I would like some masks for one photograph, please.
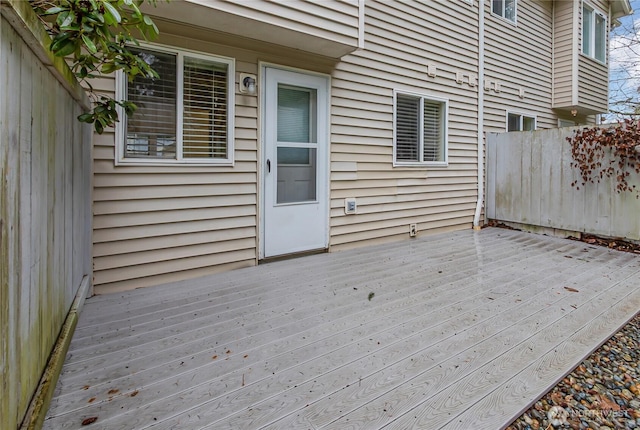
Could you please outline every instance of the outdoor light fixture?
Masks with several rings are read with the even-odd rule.
[[[256,95],[256,76],[251,74],[247,74],[241,73],[240,76],[240,82],[239,89],[240,93],[252,95]]]
[[[578,112],[577,109],[572,109],[571,111],[571,115],[574,117],[576,117]]]

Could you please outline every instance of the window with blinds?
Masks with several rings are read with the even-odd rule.
[[[447,100],[438,100],[417,95],[396,93],[395,98],[394,125],[395,123],[394,142],[395,165],[402,165],[423,164],[442,165],[447,163],[446,146],[446,126]]]
[[[126,99],[136,104],[137,109],[133,116],[124,120],[124,147],[122,153],[123,160],[173,162],[211,163],[232,161],[232,137],[233,83],[229,76],[233,76],[233,60],[213,58],[207,56],[177,51],[171,52],[162,50],[130,48],[158,72],[159,78],[137,77],[123,85]]]
[[[144,158],[175,158],[176,152],[176,93],[177,89],[176,80],[176,56],[157,52],[145,52],[131,48],[132,52],[143,58],[163,79],[157,79],[138,76],[127,84],[127,99],[136,105],[137,109],[134,115],[127,119],[127,127],[125,155],[129,157]]]

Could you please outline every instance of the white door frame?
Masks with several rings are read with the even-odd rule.
[[[318,199],[325,199],[326,203],[324,230],[324,249],[328,248],[330,235],[330,183],[331,133],[330,129],[331,123],[330,109],[331,105],[331,75],[319,73],[297,68],[284,66],[273,63],[260,61],[259,65],[258,79],[259,85],[259,105],[258,124],[259,132],[257,180],[258,206],[258,230],[257,234],[258,256],[257,260],[265,259],[265,189],[266,153],[265,149],[266,141],[266,123],[265,119],[266,107],[266,72],[267,68],[293,72],[326,79],[326,124],[325,129],[327,138],[325,155],[323,160],[318,159],[318,168],[324,169],[324,183],[319,183],[318,190]]]

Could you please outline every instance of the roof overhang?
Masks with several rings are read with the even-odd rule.
[[[170,3],[158,2],[156,7],[144,6],[145,12],[154,17],[190,26],[194,26],[235,37],[239,40],[253,40],[257,42],[263,42],[331,58],[337,59],[358,49],[358,27],[349,28],[349,34],[332,33],[324,31],[323,27],[326,23],[321,21],[312,25],[306,22],[307,16],[303,14],[298,19],[280,20],[266,13],[255,13],[247,12],[243,15],[230,8],[235,4],[242,5],[242,1],[228,2],[216,2],[209,0],[184,0]],[[265,7],[271,3],[264,1]],[[230,10],[222,10],[225,6]]]
[[[611,9],[612,19],[617,19],[625,16],[632,15],[633,11],[629,0],[611,0]]]

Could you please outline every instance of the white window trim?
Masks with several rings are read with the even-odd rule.
[[[126,140],[125,135],[126,114],[122,108],[117,105],[117,110],[120,121],[115,124],[115,165],[140,166],[158,165],[221,166],[234,166],[235,138],[234,134],[235,124],[235,58],[213,55],[191,50],[171,47],[149,43],[140,43],[140,48],[177,55],[177,91],[176,95],[181,107],[183,100],[183,62],[185,53],[190,57],[223,63],[228,66],[227,92],[228,96],[227,103],[227,149],[228,157],[224,159],[184,159],[182,152],[182,109],[177,109],[176,126],[176,158],[170,159],[137,158],[125,157]],[[124,100],[126,84],[126,75],[121,71],[117,71],[115,78],[115,92],[117,100]]]
[[[518,131],[525,131],[527,130],[522,130],[523,126],[523,122],[524,117],[532,118],[534,121],[534,131],[537,130],[537,116],[534,114],[529,113],[520,111],[506,111],[505,118],[505,131],[509,132],[509,115],[519,115],[520,117],[520,130]]]
[[[608,56],[608,38],[609,26],[607,14],[606,14],[588,2],[583,1],[581,11],[580,9],[582,19],[581,32],[580,54],[601,64],[606,65]],[[603,41],[604,51],[604,61],[596,58],[595,48],[596,40],[596,31],[595,27],[596,23],[596,15],[600,15],[604,19],[605,31],[605,40]],[[584,32],[585,24],[584,7],[586,7],[593,12],[591,23],[591,42],[590,44],[591,52],[587,53],[584,52]]]
[[[393,167],[448,167],[448,133],[449,111],[449,100],[445,98],[433,96],[426,94],[395,89],[393,89]],[[443,120],[444,124],[443,131],[443,146],[444,160],[436,162],[432,161],[397,161],[396,156],[396,123],[397,119],[396,115],[397,97],[398,94],[424,98],[431,101],[444,103],[444,111]],[[420,143],[418,153],[423,154],[423,139],[424,135],[423,131],[424,121],[420,121],[419,128]],[[423,118],[424,103],[420,103],[420,117]]]
[[[489,0],[490,7],[490,11],[491,15],[499,19],[511,24],[515,26],[517,26],[518,11],[518,0],[515,0],[514,6],[515,8],[514,14],[514,18],[515,19],[511,20],[507,18],[503,15],[496,14],[493,10],[493,4],[492,0]],[[506,3],[503,3],[503,14],[504,12],[504,8],[506,7]]]

